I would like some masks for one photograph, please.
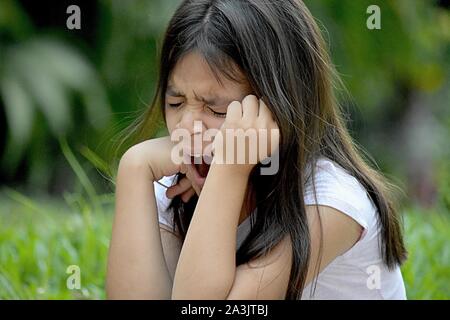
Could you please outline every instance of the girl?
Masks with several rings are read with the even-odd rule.
[[[406,256],[398,214],[392,193],[394,187],[364,161],[346,129],[342,113],[333,94],[333,84],[339,83],[315,21],[301,0],[185,0],[177,9],[167,29],[162,47],[158,90],[152,105],[160,105],[169,133],[184,129],[194,138],[198,133],[195,124],[199,120],[203,129],[219,129],[218,134],[223,134],[225,129],[279,129],[280,136],[270,141],[272,154],[279,154],[279,166],[275,174],[261,175],[263,164],[219,164],[224,155],[215,143],[213,163],[176,164],[171,156],[175,143],[168,137],[147,140],[156,115],[154,108],[148,110],[137,129],[139,142],[124,154],[119,165],[116,189],[116,210],[109,256],[107,279],[108,298],[183,299],[406,299],[400,267]],[[192,156],[201,156],[205,152],[188,147],[184,149]]]

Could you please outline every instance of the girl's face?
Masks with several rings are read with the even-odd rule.
[[[201,150],[193,150],[194,122],[201,121],[203,134],[207,129],[219,129],[225,120],[228,105],[235,100],[240,102],[248,95],[253,93],[247,81],[240,83],[232,81],[223,76],[219,76],[221,83],[217,80],[208,64],[201,55],[195,52],[187,54],[178,61],[171,73],[167,84],[165,112],[167,125],[170,135],[178,128],[190,133],[191,141],[184,145],[191,157],[203,153],[208,142],[204,142]],[[191,158],[192,165],[188,167],[188,175],[195,190],[199,194],[210,166],[206,163],[194,164]],[[239,71],[240,79],[246,79]]]
[[[220,78],[222,84],[218,82],[207,63],[201,55],[195,52],[191,52],[180,59],[172,71],[167,85],[165,112],[167,125],[170,135],[176,127],[184,128],[193,133],[193,127],[194,121],[201,121],[205,129],[219,129],[225,119],[228,105],[233,101],[242,101],[245,96],[252,93],[247,81],[240,83],[234,82],[222,76]],[[246,78],[240,72],[242,79]]]
[[[223,76],[219,76],[221,84],[215,76],[207,63],[201,55],[195,52],[192,52],[187,54],[178,61],[171,73],[168,82],[167,90],[165,96],[166,101],[165,110],[166,122],[170,135],[177,128],[188,131],[193,142],[194,128],[194,121],[200,121],[202,125],[202,130],[203,134],[207,129],[219,129],[225,120],[228,105],[235,100],[241,102],[247,95],[252,93],[247,80],[240,83],[232,81]],[[187,177],[190,177],[191,182],[198,195],[203,186],[209,167],[205,162],[199,164],[193,164],[189,166]],[[192,150],[190,145],[187,149],[191,156],[204,152],[207,143],[205,141],[201,150]],[[240,71],[238,74],[241,79],[246,79]]]

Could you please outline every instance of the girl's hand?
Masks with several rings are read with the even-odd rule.
[[[225,121],[216,135],[212,145],[214,157],[212,163],[223,164],[233,164],[231,167],[245,173],[249,173],[257,163],[262,161],[271,156],[278,147],[280,138],[278,126],[273,117],[271,112],[262,99],[258,99],[255,95],[248,95],[243,99],[242,103],[235,101],[229,104]]]
[[[178,173],[182,173],[186,175],[176,185],[169,187],[166,191],[167,198],[173,198],[181,193],[181,200],[187,203],[195,193],[199,195],[201,190],[201,186],[195,182],[195,177],[199,174],[194,171],[191,165],[182,163],[178,164],[174,163],[172,157],[172,151],[177,145],[176,143],[172,142],[170,136],[165,136],[167,137],[158,138],[145,141],[130,148],[126,153],[123,158],[138,164],[143,164],[143,166],[149,169],[153,181],[157,181],[165,176],[171,176]]]
[[[171,199],[178,195],[181,195],[181,200],[186,203],[190,200],[190,198],[196,194],[199,196],[202,188],[202,186],[196,183],[196,179],[194,177],[195,173],[193,167],[187,164],[186,169],[186,176],[181,179],[176,185],[169,187],[166,191],[166,196]]]

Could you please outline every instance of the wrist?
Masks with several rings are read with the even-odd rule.
[[[249,177],[254,165],[242,164],[235,164],[217,163],[213,161],[209,170],[208,175],[211,173],[215,173],[222,174],[226,178],[231,178],[240,180],[248,182]]]
[[[249,176],[254,167],[256,166],[258,161],[256,156],[248,150],[248,146],[244,151],[237,150],[236,148],[229,150],[223,146],[224,144],[218,143],[214,148],[214,153],[212,163],[218,166],[222,166],[226,170],[230,172],[230,174],[234,174],[234,173],[245,176]],[[242,151],[242,154],[238,153]]]

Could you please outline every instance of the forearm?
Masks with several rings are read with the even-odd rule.
[[[121,161],[119,168],[116,185],[116,209],[108,262],[107,283],[107,296],[111,299],[170,299],[172,285],[163,252],[157,215],[157,209],[154,195],[153,180],[152,174],[145,165],[131,159],[124,157]]]
[[[230,174],[225,165],[216,165],[212,164],[207,179],[203,188],[188,230],[179,259],[175,275],[172,295],[172,299],[225,299],[233,283],[236,269],[235,263],[236,245],[236,237],[239,218],[248,182],[248,175]]]

